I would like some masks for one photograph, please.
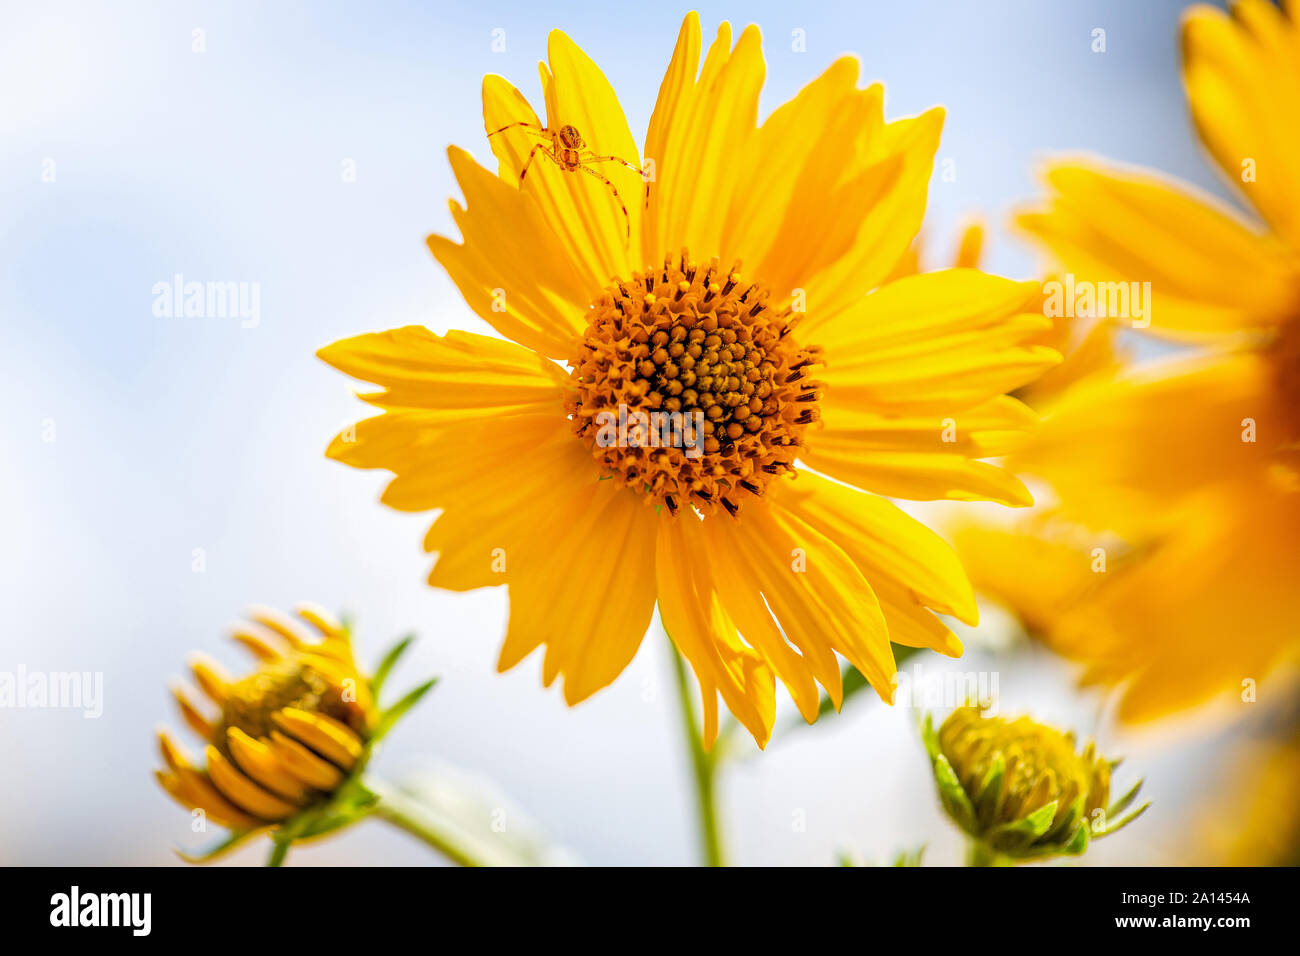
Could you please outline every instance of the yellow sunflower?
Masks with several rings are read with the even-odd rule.
[[[1059,359],[1054,350],[1025,344],[1049,322],[1018,310],[1033,287],[964,268],[886,281],[920,228],[943,111],[886,123],[879,84],[859,89],[857,60],[842,58],[758,126],[756,108],[765,73],[758,28],[746,28],[734,46],[724,22],[704,59],[696,14],[684,20],[647,132],[643,160],[614,92],[598,67],[564,33],[552,32],[542,76],[545,125],[521,93],[499,76],[483,81],[484,120],[497,169],[486,169],[457,147],[448,155],[467,202],[450,206],[463,242],[435,235],[427,243],[471,306],[504,339],[456,331],[440,337],[419,326],[356,336],[320,350],[326,363],[382,389],[361,397],[384,411],[336,437],[327,454],[343,463],[395,473],[381,500],[400,511],[441,510],[424,543],[438,556],[428,582],[454,591],[507,584],[511,615],[498,667],[510,668],[544,644],[544,683],[562,676],[565,700],[574,705],[612,682],[635,655],[657,602],[663,624],[699,679],[707,742],[717,733],[717,695],[762,745],[773,728],[775,679],[784,682],[807,721],[818,715],[819,683],[838,706],[842,655],[888,700],[895,667],[890,641],[959,655],[962,645],[933,612],[975,620],[974,597],[956,557],[941,539],[881,496],[1031,503],[1021,482],[987,459],[1036,421],[1024,405],[1004,395]]]
[[[1122,716],[1148,719],[1234,690],[1253,701],[1257,683],[1300,649],[1300,329],[1300,37],[1294,3],[1286,14],[1264,0],[1235,3],[1231,17],[1205,6],[1190,10],[1183,25],[1184,77],[1197,130],[1212,155],[1257,214],[1255,218],[1149,174],[1084,162],[1058,163],[1047,174],[1053,192],[1047,207],[1021,216],[1020,224],[1081,281],[1150,283],[1150,332],[1195,341],[1199,351],[1152,364],[1122,378],[1082,385],[1062,400],[1018,463],[1052,482],[1066,513],[1092,529],[1120,533],[1128,545],[1098,578],[1086,601],[1056,628],[1057,645],[1087,662],[1093,679],[1125,684]],[[1085,546],[1078,560],[1092,560]]]

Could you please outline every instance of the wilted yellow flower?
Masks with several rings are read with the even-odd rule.
[[[1115,803],[1109,803],[1111,770],[1118,764],[1097,755],[1091,742],[1078,754],[1074,736],[1022,716],[1014,719],[986,716],[979,707],[969,706],[956,709],[936,731],[928,714],[922,731],[945,812],[973,839],[972,862],[987,864],[1084,853],[1090,838],[1113,834],[1145,811],[1146,803],[1126,817],[1119,817],[1137,796],[1141,781]]]
[[[1053,191],[1049,206],[1020,220],[1083,283],[1150,283],[1144,319],[1155,334],[1193,339],[1207,351],[1154,364],[1127,377],[1073,389],[1017,464],[1050,480],[1067,514],[1094,531],[1120,533],[1128,553],[1115,555],[1073,625],[1065,625],[1057,643],[1086,664],[1095,678],[1123,686],[1122,717],[1149,719],[1235,690],[1253,701],[1256,685],[1300,649],[1300,420],[1300,155],[1294,147],[1300,115],[1300,37],[1293,3],[1288,16],[1264,0],[1235,3],[1232,18],[1205,6],[1190,11],[1183,25],[1184,77],[1196,125],[1206,146],[1257,213],[1257,220],[1154,176],[1086,162],[1057,164],[1047,174]]]
[[[819,713],[819,683],[838,706],[842,690],[837,654],[847,658],[887,700],[895,667],[890,641],[958,655],[961,644],[932,610],[973,622],[977,611],[965,576],[946,543],[879,495],[1031,503],[1021,482],[991,463],[1036,417],[1005,393],[1033,379],[1060,356],[1028,343],[1049,321],[1018,309],[1035,287],[960,268],[886,282],[920,226],[943,111],[886,123],[880,85],[859,89],[857,60],[844,57],[756,128],[764,69],[757,27],[746,28],[734,48],[725,22],[703,61],[698,16],[686,16],[646,134],[644,162],[607,78],[565,34],[553,31],[542,72],[546,125],[519,92],[498,76],[483,81],[484,119],[497,169],[484,169],[458,148],[448,154],[468,205],[451,204],[464,242],[433,235],[428,244],[475,312],[510,341],[455,331],[440,337],[419,326],[359,336],[321,349],[323,360],[382,389],[362,397],[385,411],[338,436],[327,454],[352,466],[394,471],[382,501],[402,511],[442,510],[424,544],[439,556],[428,581],[454,591],[508,584],[511,616],[498,667],[508,669],[544,645],[543,680],[563,679],[565,700],[574,705],[612,682],[634,656],[658,603],[664,625],[699,679],[705,706],[704,738],[717,735],[717,695],[762,745],[772,732],[775,679],[783,680],[807,721]]]
[[[372,679],[362,676],[355,665],[348,629],[322,607],[304,603],[296,609],[304,624],[267,607],[251,610],[250,620],[234,627],[233,637],[259,661],[254,672],[239,678],[230,676],[212,659],[196,654],[191,673],[211,706],[205,707],[197,695],[179,685],[172,689],[186,723],[205,743],[203,763],[198,763],[164,730],[158,738],[166,768],[155,775],[165,790],[180,803],[233,833],[205,860],[261,830],[272,829],[280,859],[290,843],[334,830],[363,814],[374,798],[358,781],[372,746],[433,683],[427,682],[385,712],[377,708],[373,696],[407,641],[396,646]]]

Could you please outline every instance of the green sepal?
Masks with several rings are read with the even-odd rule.
[[[1060,851],[1065,855],[1080,855],[1084,853],[1088,846],[1091,834],[1091,828],[1086,820],[1081,820],[1078,825],[1070,840]]]
[[[1050,829],[1058,808],[1058,801],[1051,801],[1032,813],[1012,823],[998,827],[989,834],[989,842],[997,851],[1013,855],[1027,849]]]
[[[209,848],[196,854],[191,854],[179,848],[175,850],[178,856],[186,862],[194,864],[202,864],[212,862],[232,851],[250,839],[262,833],[265,828],[251,828],[247,829],[230,831],[225,837]]]
[[[1069,804],[1060,821],[1049,830],[1042,839],[1043,844],[1058,844],[1064,841],[1065,834],[1070,833],[1073,826],[1081,820],[1085,806],[1085,795],[1080,793]],[[1087,821],[1083,821],[1086,826]]]
[[[946,757],[940,753],[933,758],[933,769],[941,801],[946,812],[965,831],[972,834],[978,834],[975,810]]]
[[[1004,756],[997,752],[983,780],[977,788],[974,803],[977,818],[981,829],[986,831],[993,827],[998,819],[1004,800],[1004,783],[1006,767]]]
[[[438,678],[434,677],[410,691],[392,706],[383,710],[370,738],[372,744],[382,739],[411,708],[422,699],[424,695],[436,685]]]
[[[921,732],[923,744],[932,761],[941,753],[941,747],[933,723],[933,716],[927,712],[922,723]]]
[[[369,685],[372,696],[377,699],[388,676],[400,657],[409,647],[415,639],[416,635],[412,633],[403,637],[386,652],[370,679]]]
[[[1119,816],[1135,800],[1143,784],[1144,780],[1138,780],[1129,791],[1105,809],[1106,820]]]
[[[1109,824],[1109,816],[1108,819],[1108,824],[1104,830],[1099,836],[1108,836],[1121,830],[1127,826],[1139,817],[1152,805],[1148,802],[1112,825]]]

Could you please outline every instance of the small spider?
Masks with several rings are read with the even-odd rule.
[[[488,133],[489,138],[512,128],[523,127],[532,135],[541,137],[546,141],[537,143],[530,151],[519,175],[521,186],[534,159],[540,153],[548,157],[564,171],[581,171],[601,181],[619,204],[625,219],[626,241],[630,243],[630,217],[626,206],[613,183],[606,177],[592,168],[588,164],[604,162],[615,162],[645,178],[641,169],[620,157],[597,155],[591,150],[585,148],[585,141],[577,128],[567,124],[555,129],[538,125],[530,121],[517,121]]]

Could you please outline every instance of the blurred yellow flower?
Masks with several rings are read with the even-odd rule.
[[[199,765],[165,730],[158,733],[165,769],[155,772],[160,785],[178,802],[233,833],[205,860],[262,830],[275,829],[275,842],[286,850],[290,842],[329,832],[365,813],[374,797],[357,782],[372,745],[433,683],[424,684],[387,711],[377,709],[373,694],[408,641],[393,649],[372,679],[361,676],[354,662],[349,631],[332,614],[317,605],[301,604],[296,611],[305,624],[270,608],[253,608],[249,620],[234,627],[232,636],[258,659],[256,670],[238,679],[226,673],[217,662],[200,654],[193,657],[191,671],[209,706],[191,690],[179,685],[172,689],[187,726],[205,742],[204,761]]]
[[[1294,3],[1288,16],[1264,0],[1235,3],[1231,18],[1206,6],[1192,9],[1183,25],[1184,77],[1198,131],[1222,169],[1251,203],[1264,225],[1154,176],[1086,162],[1057,164],[1047,174],[1053,193],[1046,208],[1021,216],[1021,226],[1047,246],[1077,282],[1150,284],[1139,327],[1202,345],[1202,353],[1163,361],[1119,380],[1084,383],[1055,405],[1047,425],[1014,463],[1051,481],[1066,514],[1096,532],[1117,532],[1128,546],[1112,554],[1081,606],[1054,626],[1054,643],[1088,664],[1091,678],[1123,686],[1122,717],[1148,719],[1236,690],[1252,701],[1257,683],[1300,648],[1300,402],[1300,50]],[[1094,559],[1092,547],[1078,552],[1084,567]]]
[[[929,715],[922,730],[944,810],[972,839],[972,864],[986,865],[1084,853],[1091,839],[1115,833],[1146,811],[1147,803],[1121,818],[1140,790],[1141,780],[1120,799],[1110,803],[1110,774],[1118,762],[1098,756],[1091,742],[1077,754],[1074,736],[1025,717],[1011,719],[986,715],[978,706],[958,707],[936,731]]]
[[[1293,727],[1287,739],[1258,740],[1236,747],[1222,775],[1222,784],[1198,810],[1195,831],[1196,837],[1179,863],[1221,866],[1300,866],[1300,744]]]
[[[428,582],[454,591],[508,584],[511,614],[498,667],[507,670],[544,644],[543,680],[562,677],[566,702],[575,704],[612,682],[633,658],[658,603],[663,623],[701,683],[706,741],[717,735],[717,694],[762,746],[771,734],[778,677],[809,722],[819,713],[819,682],[838,706],[842,690],[837,654],[847,658],[889,700],[895,668],[890,641],[959,655],[961,644],[931,611],[975,620],[974,596],[955,556],[941,539],[880,496],[1031,503],[1021,482],[987,461],[1036,420],[1024,405],[1005,395],[1059,360],[1055,351],[1028,343],[1051,323],[1018,309],[1035,287],[960,268],[886,282],[918,232],[943,111],[886,123],[880,85],[859,89],[857,60],[844,57],[755,128],[764,67],[757,27],[746,28],[735,46],[724,22],[703,61],[699,19],[685,19],[650,122],[642,162],[617,97],[598,67],[564,33],[553,31],[541,77],[547,120],[545,127],[523,95],[498,76],[483,81],[484,119],[498,167],[490,172],[455,147],[448,154],[468,205],[451,204],[464,243],[433,235],[427,243],[476,313],[507,340],[456,331],[440,336],[416,326],[355,337],[321,349],[324,361],[383,390],[362,397],[384,411],[338,436],[327,454],[352,466],[394,471],[382,501],[402,511],[442,510],[424,544],[439,555]]]
[[[1053,349],[1063,357],[1060,363],[1048,368],[1039,376],[1014,390],[1012,396],[1041,412],[1070,387],[1083,380],[1113,373],[1118,370],[1122,356],[1115,340],[1115,327],[1112,321],[1066,311],[1055,314],[1045,306],[1048,296],[1046,291],[1055,278],[1049,278],[1019,307],[1024,311],[1044,314],[1051,320],[1050,324],[1028,339],[1028,343]],[[980,268],[987,242],[983,223],[974,220],[961,229],[951,262],[954,268]],[[925,234],[924,230],[913,242],[904,258],[900,260],[890,278],[896,278],[928,271],[930,266]]]

